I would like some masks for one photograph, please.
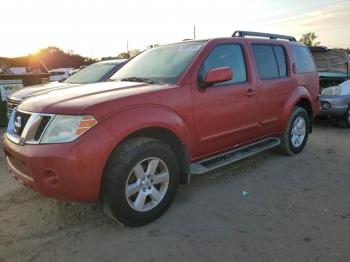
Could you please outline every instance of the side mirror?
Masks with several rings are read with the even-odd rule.
[[[205,84],[207,85],[211,85],[228,81],[233,79],[233,73],[231,68],[229,67],[218,67],[220,68],[216,68],[209,70],[205,78]]]

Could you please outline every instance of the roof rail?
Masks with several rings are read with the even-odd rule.
[[[271,39],[282,39],[290,41],[296,41],[296,38],[291,36],[274,34],[257,32],[243,31],[235,31],[232,36],[233,37],[244,37],[248,36],[263,37]]]

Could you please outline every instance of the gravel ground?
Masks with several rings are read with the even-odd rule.
[[[134,229],[122,226],[108,219],[96,204],[67,204],[43,197],[18,184],[8,173],[4,161],[4,155],[0,152],[0,261],[178,261],[350,261],[350,147],[349,130],[335,127],[326,123],[317,123],[306,148],[300,155],[292,157],[282,156],[272,151],[257,156],[209,174],[193,177],[190,185],[180,186],[178,194],[172,206],[165,215],[150,225]],[[247,191],[250,195],[242,197],[242,191]]]

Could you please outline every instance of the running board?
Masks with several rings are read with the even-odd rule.
[[[248,145],[238,148],[222,154],[218,155],[196,162],[192,163],[190,166],[190,170],[191,174],[200,174],[208,172],[220,167],[230,164],[259,153],[277,146],[281,143],[280,139],[275,137],[270,137]]]

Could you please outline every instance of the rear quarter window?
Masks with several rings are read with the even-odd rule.
[[[308,48],[303,46],[293,46],[292,51],[293,49],[293,54],[296,66],[296,73],[307,73],[316,72],[316,67],[314,61]]]

